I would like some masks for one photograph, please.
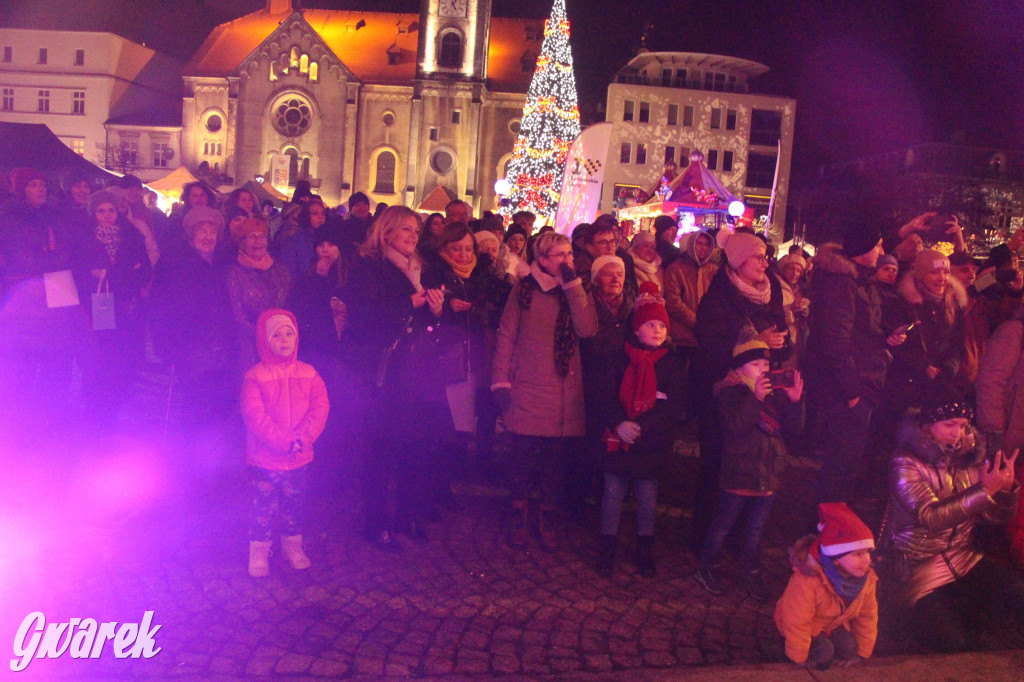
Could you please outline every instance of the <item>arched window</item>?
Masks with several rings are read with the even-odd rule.
[[[307,157],[302,159],[301,168],[301,179],[309,179],[310,175],[310,159]]]
[[[446,68],[461,68],[463,63],[463,53],[461,36],[456,31],[450,31],[442,36],[441,40],[440,53],[438,61],[439,66]]]
[[[216,146],[216,155],[220,157],[223,153],[223,148],[222,143],[217,143]]]
[[[299,67],[300,73],[304,74],[308,73],[309,67],[309,58],[307,54],[302,54],[300,58],[300,63]]]
[[[395,155],[389,151],[382,151],[377,155],[375,167],[375,183],[373,193],[391,194],[395,193],[395,185],[396,159]]]
[[[276,71],[276,63],[272,61],[269,65],[269,79],[271,82],[279,80]]]
[[[308,78],[310,82],[318,82],[318,70],[319,72],[318,63],[315,61],[309,63],[309,69]]]
[[[290,67],[299,67],[299,51],[297,47],[292,47],[290,51]]]
[[[204,143],[204,152],[203,150],[204,155],[209,155],[210,153],[210,144],[211,143],[208,142]]]
[[[298,161],[298,154],[297,150],[293,148],[289,148],[284,152],[289,158],[289,162],[288,183],[289,187],[294,187],[298,179],[298,172],[299,168]]]

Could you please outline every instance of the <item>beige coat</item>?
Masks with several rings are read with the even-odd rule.
[[[685,251],[666,269],[664,277],[664,294],[671,323],[670,330],[672,340],[678,346],[697,347],[697,342],[694,330],[698,305],[720,266],[710,258],[700,266],[693,252],[694,235],[690,235]]]
[[[511,403],[504,415],[504,426],[514,434],[550,437],[577,437],[585,434],[583,387],[579,343],[571,357],[567,376],[560,378],[555,365],[555,328],[559,310],[558,283],[534,263],[530,272],[541,287],[533,293],[529,310],[520,306],[519,293],[524,281],[519,282],[509,297],[499,326],[491,389],[511,388]],[[569,305],[573,328],[578,338],[586,338],[596,335],[598,328],[596,310],[577,279],[564,289]]]

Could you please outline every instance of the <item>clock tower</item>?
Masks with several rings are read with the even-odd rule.
[[[488,36],[491,13],[491,0],[422,0],[418,52],[417,77],[422,78],[433,78],[483,81],[486,77]]]

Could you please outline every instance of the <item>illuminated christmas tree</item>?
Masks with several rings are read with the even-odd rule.
[[[559,198],[565,161],[570,145],[580,133],[580,119],[571,50],[569,45],[570,27],[565,8],[565,0],[555,0],[550,17],[545,23],[544,38],[522,115],[520,132],[516,141],[507,176],[511,188],[500,210],[507,220],[517,211],[530,211],[538,215],[537,226],[553,222]]]

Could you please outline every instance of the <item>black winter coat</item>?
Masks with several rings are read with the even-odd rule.
[[[744,296],[732,283],[727,274],[727,266],[723,266],[716,273],[698,307],[695,326],[698,348],[697,356],[692,365],[693,391],[698,400],[702,400],[707,404],[711,404],[713,384],[725,378],[730,368],[733,349],[738,342],[741,329],[751,324],[759,333],[774,326],[781,332],[788,328],[783,303],[781,285],[771,273],[767,273],[770,282],[771,292],[769,303],[762,305],[753,302]],[[792,342],[787,335],[784,348],[771,351],[772,368],[778,367],[792,353]]]
[[[846,402],[859,397],[876,404],[885,383],[889,357],[886,342],[888,334],[884,328],[881,301],[871,269],[859,266],[844,256],[838,244],[824,244],[816,255],[810,308],[808,342],[803,365],[809,378],[829,402],[841,401]]]
[[[590,294],[598,319],[598,333],[592,337],[580,339],[580,348],[584,393],[584,400],[588,440],[597,447],[604,447],[599,441],[607,425],[606,420],[602,419],[598,407],[608,395],[617,395],[620,383],[616,383],[616,373],[608,370],[618,366],[623,357],[623,346],[632,333],[631,321],[633,301],[625,298],[618,313],[614,314]]]
[[[633,419],[641,426],[641,436],[627,451],[605,452],[601,460],[603,470],[620,476],[649,479],[658,478],[661,474],[666,461],[673,451],[675,438],[675,426],[683,412],[685,401],[686,378],[684,364],[666,342],[669,352],[655,363],[658,392],[665,394],[666,398],[657,400],[655,406]],[[598,396],[597,404],[598,418],[605,428],[613,431],[618,424],[629,419],[619,400],[619,389],[629,363],[628,356],[621,350],[616,361],[606,366],[605,371],[611,374],[613,379],[607,382],[612,388]],[[633,336],[625,343],[639,345]]]

